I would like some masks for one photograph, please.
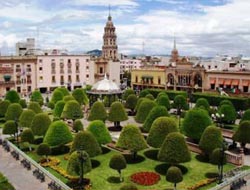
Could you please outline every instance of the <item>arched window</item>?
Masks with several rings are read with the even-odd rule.
[[[195,73],[194,80],[194,85],[198,85],[198,87],[202,87],[202,78],[200,74],[198,72],[196,75]]]
[[[168,82],[170,85],[174,85],[174,78],[173,74],[169,73],[167,79],[168,77]]]

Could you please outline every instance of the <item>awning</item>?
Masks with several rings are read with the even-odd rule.
[[[147,75],[143,75],[142,78],[146,78],[151,79],[153,78],[153,76]]]
[[[210,78],[210,84],[215,84],[216,80],[216,78]]]
[[[242,82],[242,86],[249,86],[249,81],[247,80],[243,80]]]
[[[219,85],[224,84],[224,79],[218,79],[218,84],[221,84]]]
[[[224,81],[224,85],[231,85],[232,81],[231,79],[227,79]]]
[[[234,86],[238,86],[239,84],[239,80],[235,79],[233,80],[232,81],[232,85]]]

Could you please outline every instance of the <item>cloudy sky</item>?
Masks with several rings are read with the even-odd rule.
[[[38,48],[49,49],[56,48],[65,49],[72,51],[84,52],[94,49],[101,49],[103,31],[108,15],[108,6],[111,5],[111,13],[116,29],[118,40],[119,52],[126,54],[142,54],[144,45],[144,53],[149,55],[158,54],[169,54],[173,46],[173,39],[176,35],[177,47],[181,55],[212,56],[217,54],[244,55],[250,55],[250,0],[31,0],[5,0],[0,2],[0,46],[1,54],[15,53],[15,43],[19,41],[25,41],[26,38],[31,37],[36,38]]]

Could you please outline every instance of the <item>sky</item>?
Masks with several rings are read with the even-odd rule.
[[[173,46],[174,37],[176,38],[177,46],[180,55],[187,56],[214,56],[218,54],[237,55],[241,54],[250,56],[250,0],[31,0],[5,0],[0,2],[0,48],[1,54],[15,54],[15,44],[20,41],[24,41],[30,37],[36,39],[36,47],[43,49],[66,49],[72,52],[85,52],[90,50],[102,48],[102,38],[109,11],[109,4],[111,8],[110,12],[116,29],[119,53],[128,54],[166,55],[171,53]]]

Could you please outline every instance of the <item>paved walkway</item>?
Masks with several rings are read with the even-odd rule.
[[[33,176],[32,170],[28,170],[23,167],[20,162],[20,160],[16,160],[11,156],[10,152],[6,152],[3,148],[4,147],[0,146],[0,172],[4,174],[8,179],[10,183],[14,186],[16,190],[48,190],[46,181],[42,183]]]

